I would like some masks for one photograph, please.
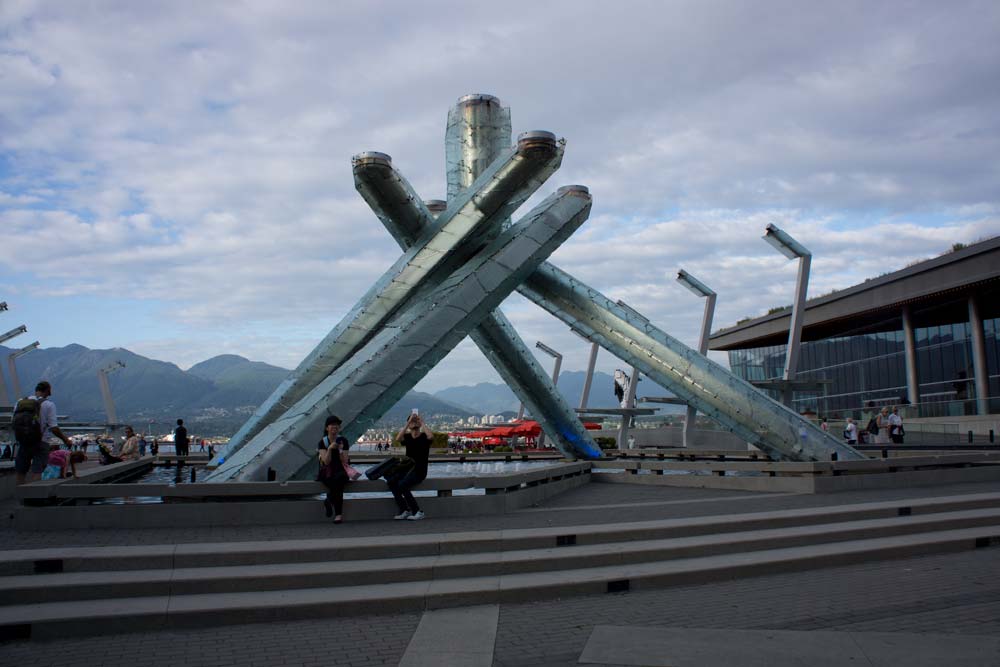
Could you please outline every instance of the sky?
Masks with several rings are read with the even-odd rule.
[[[777,224],[814,253],[809,294],[821,295],[1000,232],[1000,3],[987,2],[538,2],[472,3],[446,2],[43,2],[4,0],[0,4],[0,302],[0,332],[25,323],[29,331],[6,345],[121,347],[185,367],[219,354],[233,354],[293,369],[397,258],[400,251],[353,187],[350,156],[370,149],[387,153],[424,199],[445,197],[444,136],[447,109],[466,93],[490,93],[511,109],[514,133],[548,129],[567,140],[564,164],[520,213],[563,184],[585,184],[595,198],[591,217],[550,260],[615,300],[620,298],[684,343],[696,345],[703,303],[674,281],[681,266],[717,291],[716,329],[791,302],[797,267],[760,239],[767,223]],[[590,345],[516,293],[501,306],[531,348],[538,339],[563,353],[563,370],[585,369]],[[423,391],[500,379],[473,344],[465,340],[416,387]],[[609,372],[625,364],[602,351],[597,368]]]

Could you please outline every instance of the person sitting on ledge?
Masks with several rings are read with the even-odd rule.
[[[99,463],[102,465],[106,465],[123,462],[121,458],[112,454],[112,453],[103,442],[98,441],[98,449],[100,457]]]
[[[395,476],[385,479],[392,493],[400,511],[393,519],[400,520],[405,519],[413,521],[423,519],[425,515],[420,509],[410,490],[426,478],[428,471],[429,450],[433,439],[433,433],[422,420],[417,412],[413,412],[404,426],[399,432],[396,437],[405,448],[406,456],[413,460],[414,467],[401,476]]]
[[[343,502],[344,488],[350,479],[348,469],[346,451],[349,447],[349,443],[345,437],[338,434],[342,425],[342,420],[333,414],[326,418],[324,426],[324,436],[319,442],[317,446],[319,465],[317,480],[323,484],[327,490],[324,506],[327,517],[334,516],[334,523],[339,524],[343,522]]]
[[[119,454],[120,461],[138,460],[139,456],[139,439],[131,426],[125,426],[125,435],[126,439]]]

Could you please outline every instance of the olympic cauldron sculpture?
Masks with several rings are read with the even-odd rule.
[[[493,95],[467,95],[449,111],[446,139],[447,202],[421,199],[384,153],[366,152],[352,158],[356,188],[403,250],[400,257],[245,423],[218,458],[210,480],[263,480],[269,467],[282,479],[309,477],[315,470],[315,442],[327,415],[336,414],[344,420],[343,434],[352,441],[378,420],[463,339],[469,335],[540,424],[553,443],[570,458],[599,459],[601,452],[498,306],[514,289],[546,310],[583,337],[602,346],[715,421],[778,460],[820,460],[836,453],[841,460],[864,458],[858,452],[658,328],[631,308],[621,306],[545,260],[588,218],[592,201],[586,186],[563,186],[512,225],[509,217],[560,167],[566,142],[545,131],[523,132],[512,148],[510,113]]]

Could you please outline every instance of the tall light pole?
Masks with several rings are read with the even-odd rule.
[[[593,376],[599,349],[599,346],[596,342],[591,344],[591,347],[585,379],[579,406],[580,410],[586,409],[589,399]]]
[[[15,360],[19,357],[24,355],[39,347],[40,343],[36,341],[31,344],[12,353],[8,357],[8,369],[11,376],[12,389],[16,398],[22,394],[21,393]]]
[[[811,252],[784,231],[772,224],[768,224],[762,238],[789,259],[799,259],[799,265],[795,297],[792,310],[783,380],[785,384],[782,390],[782,399],[787,406],[792,407],[792,394],[791,383],[796,377],[797,367],[811,260]]]
[[[117,417],[108,379],[108,374],[116,369],[125,367],[124,361],[116,360],[106,367],[98,370],[97,373],[103,400],[105,407],[108,424],[113,425],[117,424]]]
[[[698,349],[700,354],[706,355],[708,348],[709,339],[717,297],[716,293],[683,269],[679,269],[676,280],[682,285],[697,296],[706,298]],[[688,405],[685,422],[683,428],[683,446],[687,447],[691,445],[690,438],[694,436],[692,429],[696,419],[697,411],[693,406]]]
[[[540,341],[536,341],[536,347],[555,359],[552,377],[552,382],[555,387],[558,381],[563,355]],[[540,449],[544,446],[545,438],[544,431],[540,433],[535,446]]]
[[[12,404],[7,389],[6,382],[0,372],[0,405],[7,406]],[[25,324],[0,335],[0,344],[26,332],[27,330]],[[0,302],[0,311],[8,310],[6,302]],[[18,392],[15,391],[15,400],[16,402]]]

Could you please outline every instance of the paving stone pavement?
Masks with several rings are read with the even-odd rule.
[[[501,607],[494,661],[496,667],[525,667],[529,665],[575,665],[595,625],[621,625],[706,628],[907,632],[929,632],[1000,636],[1000,547],[954,554],[887,561],[675,588],[505,605]]]
[[[657,590],[501,605],[493,663],[497,667],[537,665],[575,665],[595,624],[716,628],[960,633],[1000,636],[1000,546],[966,552],[856,565]],[[751,495],[743,492],[590,484],[549,500],[546,506],[502,516],[428,520],[423,522],[369,522],[284,526],[42,532],[14,531],[7,521],[0,529],[0,543],[5,549],[69,545],[138,544],[244,540],[279,540],[334,535],[356,536],[616,522],[707,515],[997,491],[997,484],[970,484],[942,487],[815,495]],[[11,642],[0,645],[2,663],[46,666],[75,665],[169,666],[294,665],[395,665],[403,655],[422,615],[408,614],[239,625],[180,631],[163,631],[32,642]]]

